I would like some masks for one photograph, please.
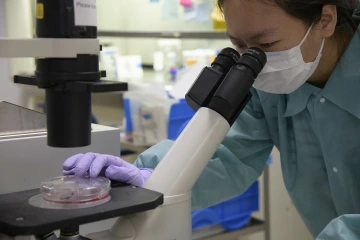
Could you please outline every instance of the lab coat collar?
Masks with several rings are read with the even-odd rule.
[[[285,113],[284,113],[283,117],[290,117],[295,115],[299,113],[305,109],[307,105],[307,103],[311,95],[316,89],[317,88],[313,86],[306,82],[306,83],[290,94],[286,95],[286,101],[287,101]]]
[[[354,36],[335,69],[321,94],[330,101],[360,119],[360,33],[356,32]],[[360,31],[360,27],[358,30]]]

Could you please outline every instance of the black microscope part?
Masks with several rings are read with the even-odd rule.
[[[238,52],[231,48],[224,48],[216,57],[211,65],[211,67],[223,73],[227,73],[234,64],[240,59],[240,55]]]
[[[240,55],[237,51],[231,48],[224,48],[219,54],[211,65],[211,67],[205,67],[199,75],[188,92],[185,97],[187,103],[195,112],[201,107],[207,107],[213,95],[232,66],[234,66],[239,59]]]
[[[244,65],[252,70],[254,74],[254,78],[258,78],[257,77],[265,65],[267,61],[267,57],[265,53],[260,49],[254,47],[248,49],[237,62],[237,64],[236,65],[240,67],[240,66]]]
[[[83,147],[91,144],[91,93],[98,92],[123,91],[127,91],[127,83],[106,81],[99,80],[106,75],[104,71],[99,70],[99,55],[83,54],[74,59],[66,58],[53,58],[37,59],[35,77],[15,76],[15,82],[23,84],[34,85],[46,90],[47,137],[49,146],[66,148],[75,147]],[[43,4],[44,17],[36,19],[36,37],[40,38],[87,39],[97,39],[97,27],[93,26],[76,26],[75,22],[74,5],[74,0],[59,0],[55,1],[37,0],[37,4]]]
[[[201,107],[206,107],[215,111],[225,118],[231,126],[233,124],[252,96],[250,90],[255,80],[262,70],[267,61],[267,56],[261,49],[255,48],[249,48],[241,57],[234,49],[226,48],[221,51],[214,61],[210,69],[209,67],[205,67],[196,80],[186,95],[186,101],[191,108],[196,111]]]

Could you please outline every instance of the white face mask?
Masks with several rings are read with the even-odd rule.
[[[315,62],[305,63],[300,48],[308,36],[312,28],[312,25],[299,45],[289,50],[277,52],[267,52],[267,63],[264,68],[255,81],[253,85],[256,89],[269,93],[282,94],[288,94],[294,91],[306,82],[310,78],[317,68],[321,58],[325,39],[323,41],[320,50],[316,59]]]

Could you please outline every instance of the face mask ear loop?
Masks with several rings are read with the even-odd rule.
[[[313,27],[313,23],[308,30],[306,34],[302,40],[299,45],[301,47],[303,43],[304,43],[307,38]]]
[[[303,39],[299,45],[301,47],[303,43],[304,43],[312,29],[314,24],[312,24],[308,30],[306,34]],[[322,42],[322,44],[318,54],[319,55],[321,54],[325,43],[325,37]]]
[[[322,54],[322,52],[324,47],[325,41],[325,37],[322,42],[321,48],[320,49],[318,55]]]

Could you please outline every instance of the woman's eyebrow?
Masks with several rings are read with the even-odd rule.
[[[276,28],[266,28],[268,29],[263,29],[263,30],[257,33],[255,33],[251,36],[246,39],[250,39],[252,41],[256,41],[260,39],[269,35],[271,35],[275,33],[278,29]],[[238,40],[239,41],[243,41],[243,40],[232,35],[228,32],[227,35],[228,35],[230,39]]]

